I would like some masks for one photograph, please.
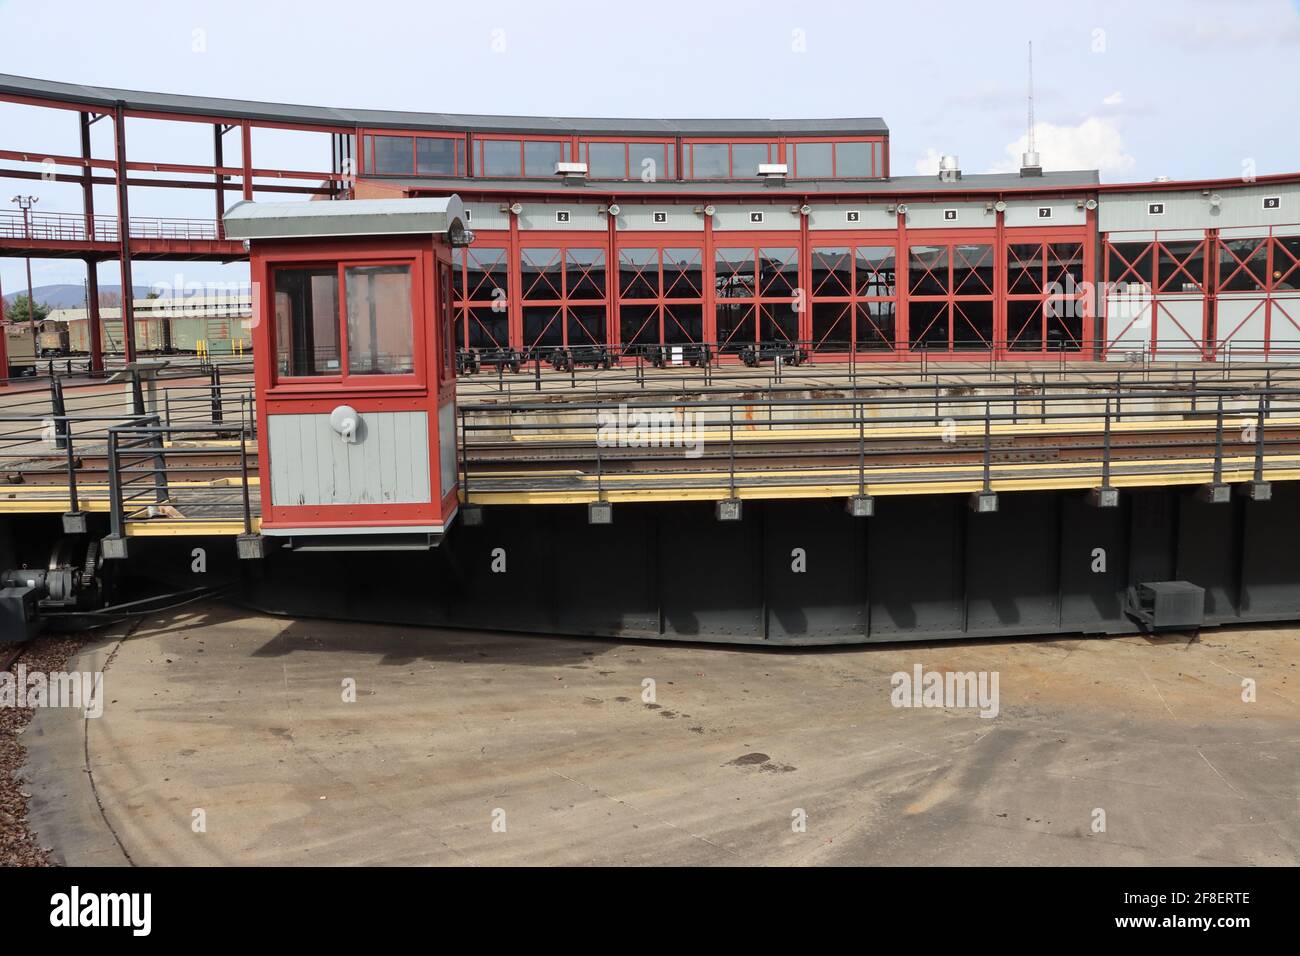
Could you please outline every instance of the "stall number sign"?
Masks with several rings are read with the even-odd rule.
[[[1052,214],[1053,212],[1052,207],[1038,207],[1038,218],[1043,219],[1048,219],[1052,218]]]
[[[944,209],[944,221],[957,221],[958,217],[958,210],[954,209]]]
[[[1267,196],[1262,199],[1263,209],[1266,210],[1275,210],[1280,209],[1280,196]]]
[[[555,213],[555,221],[558,223],[570,223],[570,211],[564,210],[557,210]]]
[[[754,212],[750,212],[749,217],[749,221],[754,224],[760,224],[764,222],[764,213],[760,211],[756,211]]]
[[[860,211],[852,210],[850,211],[846,211],[845,215],[847,223],[856,223],[860,222]]]
[[[657,224],[663,224],[667,222],[667,213],[664,211],[653,211],[653,222]]]
[[[467,208],[464,210],[465,220],[468,224],[472,219],[472,210]]]
[[[1165,210],[1165,204],[1161,202],[1157,203],[1148,203],[1148,215],[1163,215]]]

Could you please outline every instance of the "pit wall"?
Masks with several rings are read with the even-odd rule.
[[[819,645],[991,637],[1131,633],[1137,628],[1125,612],[1125,589],[1138,582],[1185,580],[1205,588],[1205,624],[1300,619],[1300,550],[1293,546],[1300,523],[1300,485],[1274,483],[1273,500],[1204,504],[1193,489],[1163,488],[1121,493],[1119,508],[1095,509],[1081,492],[1003,493],[995,514],[973,514],[964,495],[879,499],[872,519],[851,519],[842,500],[745,501],[741,522],[718,522],[711,503],[617,505],[612,526],[589,525],[585,508],[560,506],[489,507],[479,527],[455,526],[438,550],[426,553],[302,554],[278,552],[245,585],[244,600],[264,610],[294,615],[542,633],[763,645]]]

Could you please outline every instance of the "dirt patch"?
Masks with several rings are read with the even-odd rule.
[[[19,774],[25,758],[21,737],[33,714],[33,708],[0,707],[0,866],[54,866],[48,853],[38,843],[27,825],[27,816],[29,795]],[[47,635],[38,638],[25,648],[17,663],[25,666],[27,673],[61,671],[84,642],[83,636]],[[6,652],[13,649],[10,645],[0,645]]]

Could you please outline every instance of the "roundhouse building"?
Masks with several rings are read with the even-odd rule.
[[[240,258],[244,251],[221,234],[220,215],[233,197],[292,192],[316,199],[459,195],[466,204],[476,241],[456,251],[455,289],[459,344],[466,349],[511,348],[529,355],[562,347],[605,346],[620,357],[644,347],[706,344],[725,356],[759,343],[796,344],[820,358],[880,361],[989,355],[1010,359],[1221,361],[1230,358],[1289,360],[1300,357],[1300,174],[1214,181],[1102,184],[1096,171],[1044,171],[1030,153],[1018,173],[972,175],[948,159],[936,176],[892,176],[887,125],[880,119],[657,120],[479,116],[309,107],[118,90],[0,75],[0,101],[79,113],[83,131],[81,155],[46,157],[0,141],[0,176],[117,186],[115,216],[105,218],[89,198],[62,233],[0,215],[0,255],[59,255],[123,261],[126,287],[132,258]],[[125,131],[131,118],[206,124],[214,129],[211,164],[163,164],[132,156]],[[184,177],[216,198],[211,222],[172,230],[138,223],[129,214],[132,189],[175,186]],[[253,132],[260,129],[309,131],[328,137],[329,168],[311,171],[262,168],[253,154]],[[113,158],[92,156],[87,129],[100,116],[113,122]],[[238,162],[226,162],[222,144],[238,133]],[[41,174],[21,164],[45,161]]]

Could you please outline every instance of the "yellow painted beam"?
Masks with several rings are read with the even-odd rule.
[[[764,420],[736,421],[735,442],[858,440],[857,426],[811,427],[788,427],[778,418],[770,425]],[[1075,420],[1062,422],[993,423],[989,434],[999,437],[1037,437],[1057,435],[1100,435],[1105,431],[1101,420]],[[939,424],[916,426],[867,426],[863,432],[866,439],[933,439],[948,436],[982,438],[984,430],[982,422],[964,422],[946,426]],[[553,430],[535,431],[514,435],[498,434],[489,440],[521,445],[538,444],[572,444],[591,443],[593,429],[556,423]],[[1188,419],[1111,421],[1111,434],[1137,434],[1168,431],[1191,431],[1212,428],[1216,424],[1212,418]],[[729,432],[727,423],[700,423],[692,436],[707,442],[727,439]],[[1251,410],[1233,413],[1225,412],[1225,427],[1232,428],[1255,424],[1256,418]],[[1264,431],[1281,427],[1300,427],[1300,418],[1267,418]]]
[[[601,497],[610,502],[716,500],[730,497],[727,472],[690,475],[697,478],[712,477],[714,484],[708,487],[672,487],[666,483],[675,475],[602,476]],[[874,496],[892,496],[967,493],[983,489],[983,472],[980,464],[955,468],[950,466],[908,470],[919,480],[886,483],[872,482],[870,468],[865,490]],[[1213,481],[1213,459],[1124,462],[1129,470],[1113,466],[1110,481],[1114,487],[1129,488],[1204,484]],[[737,474],[736,496],[746,500],[843,497],[859,493],[857,470],[824,470],[800,472],[804,475],[818,474],[828,480],[807,484],[744,485],[745,478],[778,477],[776,473]],[[1074,490],[1096,488],[1100,482],[1100,468],[1056,476],[1015,476],[1013,472],[1045,467],[1041,465],[1008,465],[993,468],[990,483],[994,491]],[[484,491],[471,486],[474,504],[584,504],[597,499],[596,477],[585,476],[580,488],[550,490],[521,488]],[[1300,456],[1277,458],[1263,471],[1266,481],[1300,481]],[[1221,479],[1227,483],[1244,482],[1253,479],[1253,460],[1248,458],[1224,459]],[[611,477],[645,480],[663,480],[664,487],[622,488]],[[960,477],[925,480],[926,473],[943,472]],[[900,474],[876,470],[875,476]],[[1167,468],[1163,471],[1141,470],[1154,468]]]
[[[125,531],[128,537],[188,537],[217,536],[230,537],[245,533],[243,520],[214,520],[165,518],[135,520],[126,522]],[[260,518],[253,518],[252,523],[253,533],[260,532]]]

